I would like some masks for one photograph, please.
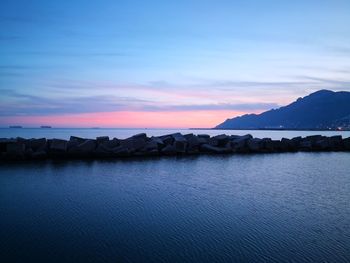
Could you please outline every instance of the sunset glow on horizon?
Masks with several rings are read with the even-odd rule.
[[[10,123],[10,125],[15,125],[19,123],[25,127],[38,127],[44,125],[48,125],[53,127],[62,128],[70,127],[75,128],[90,128],[94,127],[105,128],[213,128],[219,123],[225,120],[226,116],[236,116],[244,114],[243,112],[225,111],[193,111],[171,112],[123,112],[110,112],[88,113],[52,116],[12,117],[8,120],[1,120]]]

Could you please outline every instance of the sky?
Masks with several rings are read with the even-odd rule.
[[[259,113],[272,108],[278,108],[319,89],[341,90],[350,91],[350,0],[344,0],[263,0],[158,0],[137,1],[131,0],[68,1],[26,0],[0,0],[0,128],[18,124],[27,127],[49,125],[56,127],[99,127],[166,128],[213,127],[229,118],[248,113]]]

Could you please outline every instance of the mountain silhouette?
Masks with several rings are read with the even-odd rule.
[[[230,119],[227,120],[215,127],[218,129],[336,129],[339,127],[350,129],[350,92],[341,91],[339,92],[335,92],[328,90],[320,90],[302,98],[299,98],[294,102],[288,105],[277,109],[273,109],[259,114],[248,114]]]

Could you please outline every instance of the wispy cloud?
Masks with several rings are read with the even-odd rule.
[[[0,65],[0,70],[16,70],[31,69],[36,68],[35,66],[31,66],[17,65]]]
[[[193,111],[220,111],[224,110],[245,111],[260,111],[278,107],[277,103],[264,103],[260,102],[252,103],[224,103],[202,104],[174,104],[159,103],[154,101],[144,100],[138,98],[111,96],[73,97],[62,97],[53,99],[43,97],[18,93],[8,89],[2,89],[2,95],[7,97],[6,101],[0,105],[0,116],[26,116],[47,115],[70,114],[98,112],[136,111],[139,112],[170,112]]]
[[[7,55],[12,54],[12,55],[33,56],[45,56],[43,57],[51,56],[56,57],[54,56],[61,57],[120,57],[127,56],[131,55],[124,52],[113,52],[115,51],[107,52],[102,52],[90,51],[86,50],[82,52],[76,50],[72,51],[62,51],[55,50],[51,51],[26,51],[10,52],[6,52]]]
[[[56,21],[51,17],[43,15],[28,16],[22,15],[16,15],[12,16],[0,16],[0,24],[6,24],[4,25],[11,24],[21,24],[19,25],[28,24],[34,24],[40,26],[46,25],[54,23],[58,23],[58,21]]]
[[[5,72],[7,71],[1,72],[0,70],[0,77],[18,77],[23,75],[21,73],[9,72]]]
[[[338,79],[332,79],[319,77],[309,76],[301,76],[301,78],[307,79],[317,83],[321,86],[320,84],[322,84],[322,86],[327,85],[328,85],[329,88],[342,88],[346,90],[349,90],[350,88],[350,80],[345,80],[347,79],[342,80]]]
[[[349,55],[350,53],[350,47],[348,46],[332,46],[327,48],[329,49],[329,50],[334,53],[344,55]]]
[[[4,42],[17,41],[21,39],[21,37],[20,36],[8,35],[1,35],[0,38],[0,42]]]
[[[279,107],[280,106],[276,103],[263,103],[259,102],[257,103],[229,103],[207,104],[185,105],[176,105],[154,106],[146,106],[145,105],[144,110],[151,111],[195,111],[220,110],[225,110],[246,111],[250,111],[263,110],[275,108]]]
[[[225,89],[236,88],[247,88],[251,87],[268,88],[272,87],[275,88],[283,88],[298,87],[311,84],[310,83],[310,81],[273,81],[275,82],[267,81],[245,81],[225,80],[221,80],[217,81],[209,81],[201,83],[195,84],[192,86],[203,87],[213,87]]]
[[[4,116],[17,115],[45,115],[66,114],[113,111],[121,111],[130,108],[138,108],[140,104],[148,102],[137,98],[117,97],[112,96],[74,97],[46,98],[46,97],[23,94],[15,92],[7,89],[2,90],[2,94],[8,98],[5,102],[0,105],[0,115]]]

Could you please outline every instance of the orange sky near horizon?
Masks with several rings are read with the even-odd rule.
[[[189,111],[167,112],[136,112],[130,111],[108,112],[73,114],[49,116],[21,116],[11,117],[9,120],[3,119],[7,117],[0,117],[0,119],[11,123],[11,125],[18,125],[19,123],[25,127],[30,127],[44,125],[49,125],[53,127],[76,127],[127,128],[212,128],[229,118],[245,114],[246,112],[224,110],[206,111]]]

